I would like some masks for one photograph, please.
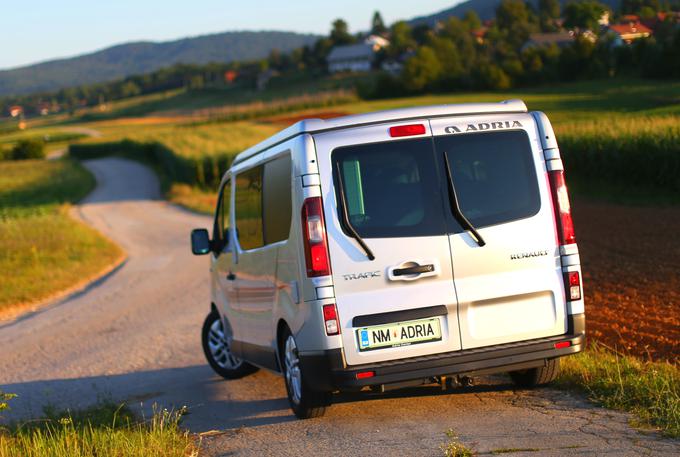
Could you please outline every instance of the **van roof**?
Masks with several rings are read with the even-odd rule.
[[[411,107],[345,116],[323,120],[319,119],[306,119],[298,122],[244,151],[236,156],[233,165],[241,162],[254,155],[303,133],[316,133],[331,130],[394,121],[402,121],[412,119],[498,113],[527,113],[527,108],[522,100],[507,100],[497,103],[474,103],[439,105]]]

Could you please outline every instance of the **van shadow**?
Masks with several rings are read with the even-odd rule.
[[[186,406],[188,410],[182,421],[182,425],[194,432],[202,432],[210,430],[224,430],[272,425],[296,420],[289,407],[282,378],[264,371],[236,380],[225,380],[214,374],[206,364],[177,368],[172,368],[112,375],[104,375],[65,379],[39,380],[5,384],[0,387],[5,392],[19,394],[10,404],[11,410],[3,412],[2,422],[19,422],[44,416],[44,408],[49,407],[57,411],[81,409],[103,401],[124,402],[144,418],[152,417],[153,411],[162,408],[177,410]],[[438,386],[421,386],[380,393],[369,392],[343,393],[333,395],[333,403],[352,403],[363,404],[378,400],[446,396],[451,395],[503,391],[513,388],[501,378],[483,378],[484,385],[443,390]]]
[[[179,368],[172,368],[112,375],[93,376],[65,379],[53,379],[1,384],[0,390],[18,395],[9,403],[10,411],[4,411],[0,423],[20,422],[45,416],[44,411],[47,406],[54,411],[61,411],[81,409],[103,402],[126,403],[143,418],[151,417],[154,411],[164,408],[175,411],[187,406],[188,413],[182,420],[183,425],[196,432],[219,429],[227,429],[274,424],[296,419],[292,416],[282,389],[271,389],[280,379],[268,373],[260,373],[244,379],[228,381],[216,376],[206,364]],[[254,389],[248,385],[254,382]]]

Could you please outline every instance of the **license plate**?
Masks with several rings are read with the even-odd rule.
[[[405,346],[409,345],[441,340],[441,335],[440,320],[436,318],[425,319],[402,322],[361,328],[356,330],[359,348],[360,351],[366,351],[385,348]]]

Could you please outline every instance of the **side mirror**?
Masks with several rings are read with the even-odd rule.
[[[192,253],[195,255],[204,255],[210,253],[211,249],[210,237],[208,231],[205,229],[194,229],[191,233],[191,241]]]

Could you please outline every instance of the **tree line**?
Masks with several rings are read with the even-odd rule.
[[[266,59],[247,62],[215,63],[204,65],[179,64],[146,74],[130,76],[116,81],[68,88],[50,93],[41,93],[0,99],[0,112],[7,113],[12,105],[21,105],[27,115],[34,115],[45,109],[52,112],[57,108],[72,112],[79,107],[102,105],[115,100],[176,89],[200,89],[230,85],[246,88],[256,87],[257,76],[269,70],[282,74],[304,74],[321,77],[327,70],[326,58],[333,47],[357,42],[370,33],[388,38],[390,43],[376,55],[376,68],[387,62],[397,62],[402,67],[399,73],[380,72],[371,82],[358,83],[360,95],[367,97],[388,97],[426,91],[446,91],[476,89],[501,89],[566,80],[605,77],[626,74],[650,77],[680,77],[680,29],[671,16],[657,26],[653,37],[636,41],[630,46],[614,46],[612,35],[604,33],[598,22],[608,7],[594,0],[567,3],[563,8],[559,0],[539,0],[537,7],[522,0],[503,0],[497,9],[495,19],[484,26],[474,11],[468,11],[462,19],[452,17],[434,27],[423,25],[413,27],[403,20],[386,27],[379,12],[374,13],[368,33],[351,34],[345,20],[335,19],[328,35],[307,46],[285,53],[273,49]],[[680,0],[623,0],[618,14],[638,14],[643,20],[656,17],[657,12],[679,10]],[[531,34],[556,32],[567,29],[574,33],[573,42],[566,46],[557,45],[525,46]]]

